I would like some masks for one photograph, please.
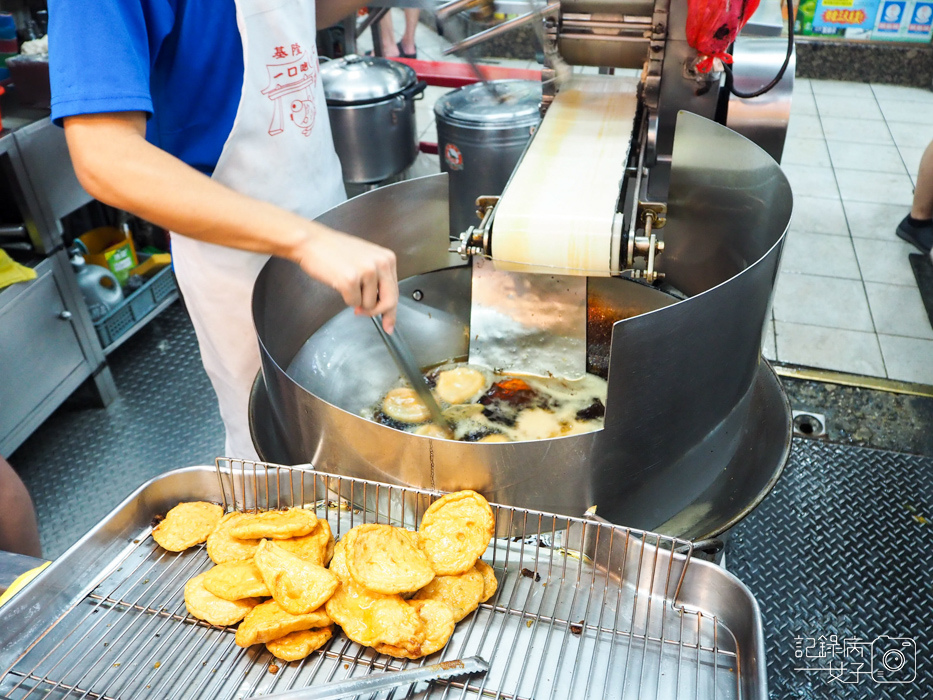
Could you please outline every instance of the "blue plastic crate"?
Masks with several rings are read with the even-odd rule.
[[[104,348],[110,346],[146,317],[158,304],[178,289],[172,267],[168,266],[149,280],[138,290],[124,299],[122,303],[93,325]]]

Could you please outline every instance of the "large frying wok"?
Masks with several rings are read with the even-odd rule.
[[[252,436],[263,459],[290,464],[309,462],[328,471],[385,482],[445,490],[472,488],[501,503],[576,515],[593,505],[609,521],[693,539],[716,535],[734,525],[769,492],[788,458],[791,432],[789,404],[773,372],[760,355],[760,341],[791,210],[791,189],[776,163],[757,146],[725,128],[694,115],[681,114],[675,142],[662,270],[669,283],[690,297],[683,301],[656,289],[616,278],[588,279],[590,365],[609,377],[605,428],[595,433],[522,443],[465,443],[411,435],[360,418],[359,411],[374,400],[399,376],[369,320],[353,316],[333,290],[308,278],[294,263],[272,258],[258,277],[252,305],[263,362],[263,381],[258,381],[251,400]],[[467,355],[469,327],[470,267],[448,253],[446,176],[440,175],[388,186],[353,199],[319,217],[323,223],[391,247],[398,253],[402,298],[398,324],[424,366]]]

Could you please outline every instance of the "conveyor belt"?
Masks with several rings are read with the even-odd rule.
[[[899,453],[824,443],[814,440],[795,440],[791,461],[770,497],[733,531],[727,550],[727,568],[751,588],[761,607],[765,629],[770,696],[777,699],[805,698],[809,700],[861,698],[882,699],[933,698],[933,460]],[[854,677],[856,655],[795,659],[795,638],[810,639],[817,649],[820,635],[871,641],[880,636],[915,639],[917,678],[912,684],[878,683],[871,679],[871,647],[866,648],[862,673]],[[843,676],[859,683],[832,681],[829,671],[797,671],[797,667],[824,667],[844,663]]]

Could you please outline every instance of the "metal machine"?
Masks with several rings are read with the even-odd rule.
[[[605,427],[593,433],[517,443],[466,443],[409,434],[360,418],[360,410],[376,401],[398,374],[371,324],[345,309],[339,295],[285,260],[272,259],[259,276],[252,303],[264,368],[250,401],[254,440],[264,460],[286,463],[311,463],[330,472],[440,491],[473,488],[495,501],[576,516],[595,504],[604,519],[694,540],[716,536],[731,527],[767,494],[788,459],[791,415],[783,391],[760,353],[762,333],[791,210],[791,190],[773,157],[780,153],[789,101],[772,95],[762,106],[735,111],[748,115],[764,108],[773,118],[756,120],[765,150],[722,125],[732,110],[721,76],[706,78],[691,71],[697,57],[685,42],[686,1],[612,2],[576,0],[546,7],[550,68],[544,72],[546,91],[558,93],[500,202],[487,201],[483,219],[449,250],[446,176],[404,182],[359,196],[320,216],[320,222],[391,248],[398,254],[402,297],[398,325],[423,367],[474,354],[478,286],[490,268],[536,281],[554,275],[533,259],[518,273],[515,258],[497,256],[496,247],[504,232],[503,201],[524,216],[539,206],[509,194],[565,91],[579,84],[560,75],[563,62],[601,66],[603,75],[586,77],[593,86],[617,80],[630,84],[633,109],[624,153],[607,185],[615,192],[601,244],[608,247],[604,269],[596,271],[566,264],[558,277],[578,279],[576,305],[568,307],[582,324],[580,353],[587,370],[608,378]],[[781,55],[772,39],[764,39],[774,60],[757,62],[764,82],[778,71]],[[556,194],[571,186],[547,170],[543,181]],[[611,76],[608,68],[638,67],[638,76]],[[560,248],[542,234],[530,250]]]

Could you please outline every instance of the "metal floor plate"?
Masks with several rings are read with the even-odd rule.
[[[770,497],[733,531],[727,550],[727,568],[750,588],[761,606],[765,629],[770,695],[776,699],[830,700],[856,698],[886,699],[933,698],[933,459],[796,438],[790,463]],[[884,660],[893,669],[883,683],[879,681]],[[917,661],[915,681],[903,683],[913,676],[913,659]]]

